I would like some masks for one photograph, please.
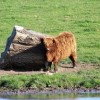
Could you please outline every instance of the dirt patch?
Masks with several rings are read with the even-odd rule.
[[[95,68],[96,69],[100,69],[100,65],[89,63],[79,63],[78,62],[77,67],[73,68],[71,66],[73,65],[69,64],[61,64],[60,62],[58,69],[58,73],[62,73],[71,72],[77,72],[83,70],[90,70]],[[45,73],[47,72],[41,71],[18,71],[10,70],[8,71],[4,70],[0,70],[0,76],[7,75],[13,75],[26,74],[30,74],[31,75],[32,74]]]
[[[62,64],[60,64],[59,72],[77,72],[83,70],[88,70],[96,68],[98,68],[96,69],[100,68],[100,65],[99,64],[87,63],[77,63],[77,66],[74,68],[70,67],[73,65],[71,64],[66,64],[68,65]]]

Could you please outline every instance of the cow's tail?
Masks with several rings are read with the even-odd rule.
[[[77,59],[77,51],[76,53],[77,49],[77,46],[75,36],[73,34],[72,39],[72,52],[75,56],[75,59]]]

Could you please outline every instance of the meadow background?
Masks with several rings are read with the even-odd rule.
[[[100,0],[0,0],[0,53],[3,52],[4,49],[6,44],[7,38],[11,35],[13,27],[16,25],[22,26],[28,29],[30,29],[39,32],[51,35],[58,35],[60,32],[67,31],[74,33],[75,36],[77,41],[77,48],[78,62],[95,63],[100,63]]]
[[[60,32],[67,31],[71,32],[75,35],[77,43],[77,48],[78,62],[93,63],[98,64],[98,68],[94,66],[94,69],[88,70],[87,68],[84,72],[84,70],[81,70],[75,73],[71,72],[65,73],[55,74],[52,76],[54,77],[43,74],[36,74],[29,75],[24,74],[22,75],[7,75],[1,76],[0,74],[0,91],[5,90],[5,88],[16,89],[25,89],[30,88],[35,89],[39,88],[42,89],[50,87],[69,88],[74,88],[72,89],[84,87],[87,88],[91,88],[100,89],[100,65],[99,67],[100,61],[100,0],[0,0],[0,53],[3,52],[6,44],[7,39],[11,34],[14,26],[17,25],[22,26],[28,29],[39,32],[55,36],[59,34]],[[86,67],[89,65],[85,66]]]

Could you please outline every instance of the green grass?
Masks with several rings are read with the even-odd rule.
[[[12,76],[14,75],[2,76],[0,78],[0,88],[15,89],[25,89],[29,88],[34,89],[39,89],[50,88],[54,88],[59,89],[57,88],[68,89],[84,88],[95,88],[95,89],[99,87],[100,87],[100,73],[99,71],[94,69],[95,70],[87,71],[80,71],[76,73],[72,73],[54,74],[52,76],[44,74],[40,74],[24,75],[16,75]]]
[[[49,0],[0,0],[0,54],[4,50],[6,43],[7,39],[11,34],[14,25],[18,25],[23,26],[26,28],[31,29],[35,31],[51,35],[57,35],[61,32],[66,31],[70,31],[74,33],[77,41],[77,48],[78,62],[95,63],[96,63],[100,64],[100,12],[100,0]],[[83,71],[76,73],[59,74],[55,74],[52,76],[37,74],[39,75],[18,75],[10,76],[12,75],[4,76],[0,76],[0,88],[6,87],[7,88],[15,89],[32,88],[43,88],[48,87],[67,88],[84,87],[89,88],[100,87],[100,69],[97,70]]]
[[[100,61],[100,16],[100,1],[98,0],[69,0],[71,1],[67,0],[0,0],[0,53],[3,52],[4,49],[6,44],[7,38],[11,35],[12,29],[14,25],[20,25],[25,27],[26,28],[31,29],[35,31],[41,32],[47,34],[54,35],[58,35],[60,32],[65,31],[70,31],[74,33],[77,41],[77,46],[78,61],[80,62],[99,63]]]

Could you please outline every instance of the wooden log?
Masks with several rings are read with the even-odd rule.
[[[10,68],[18,70],[36,70],[45,69],[45,64],[46,58],[45,53],[46,51],[44,46],[41,41],[41,38],[48,37],[48,36],[41,33],[32,31],[33,30],[28,30],[20,26],[15,26],[13,30],[12,35],[8,38],[7,43],[5,49],[5,50],[1,55],[1,66],[0,66],[1,68],[10,69]]]

